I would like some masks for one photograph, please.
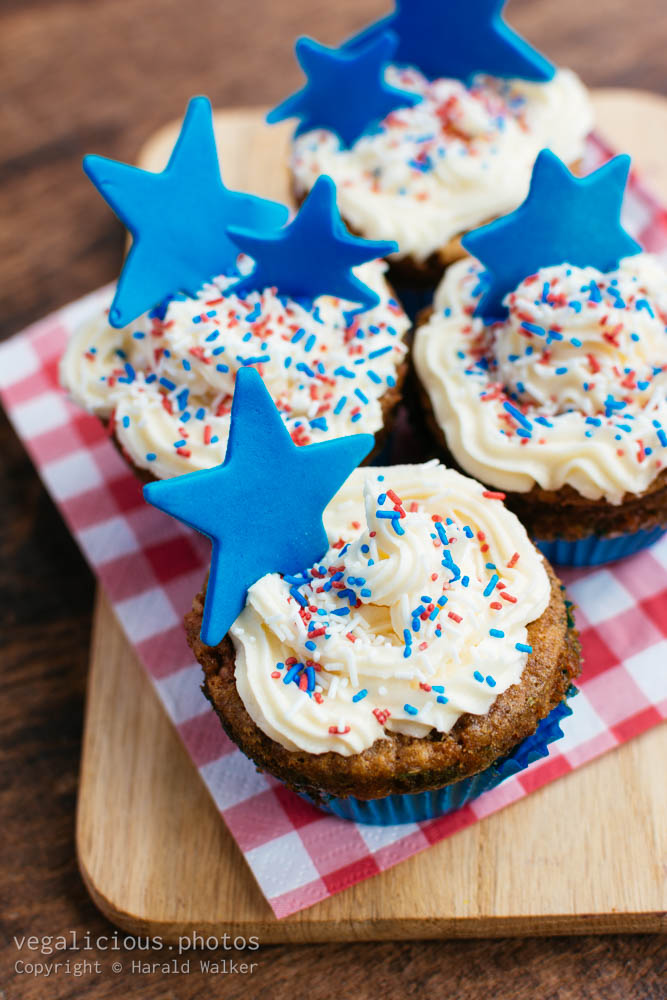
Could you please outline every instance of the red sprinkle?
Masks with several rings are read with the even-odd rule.
[[[489,499],[505,500],[506,496],[505,492],[486,490],[483,491],[483,496]]]
[[[462,616],[461,616],[456,613],[452,611],[448,611],[448,616],[449,618],[459,624],[462,620]]]
[[[507,564],[507,567],[510,568],[514,567],[518,561],[520,557],[519,553],[515,552]]]

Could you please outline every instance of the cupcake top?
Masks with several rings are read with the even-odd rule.
[[[622,259],[618,267],[608,271],[564,263],[539,269],[504,297],[508,318],[488,325],[474,314],[487,287],[479,261],[460,261],[449,269],[435,296],[433,316],[417,331],[414,353],[416,367],[455,460],[472,475],[503,490],[526,492],[535,486],[554,491],[568,484],[584,497],[620,503],[626,493],[638,493],[648,488],[663,468],[667,444],[667,273],[656,256],[641,253]]]
[[[329,174],[337,184],[340,213],[354,229],[374,239],[396,239],[400,255],[424,260],[458,234],[515,208],[527,194],[534,161],[540,149],[548,146],[567,162],[579,161],[594,118],[585,87],[573,72],[561,68],[545,83],[515,79],[503,80],[478,73],[468,85],[455,78],[427,79],[417,68],[387,67],[387,83],[422,98],[414,107],[399,107],[346,149],[334,132],[319,128],[298,136],[292,146],[291,165],[298,194],[309,190],[320,173]]]
[[[118,441],[136,466],[149,470],[154,477],[163,478],[218,465],[225,456],[235,378],[240,367],[253,366],[259,370],[295,443],[306,444],[357,432],[376,433],[383,425],[382,398],[395,384],[407,350],[402,340],[410,324],[384,279],[385,264],[374,260],[353,271],[380,299],[374,308],[355,314],[349,302],[324,294],[310,302],[289,297],[274,288],[238,293],[226,292],[239,276],[222,276],[204,285],[195,298],[179,297],[170,302],[162,319],[148,312],[126,328],[114,329],[103,313],[81,328],[71,340],[61,363],[61,381],[78,404],[111,422]],[[241,257],[238,264],[241,275],[251,274],[250,258]]]
[[[500,496],[434,461],[425,465],[355,470],[327,507],[323,519],[331,548],[321,560],[296,575],[267,574],[249,588],[246,606],[230,630],[236,654],[236,686],[247,711],[260,729],[287,749],[317,754],[332,750],[346,756],[362,752],[389,731],[423,738],[432,728],[446,734],[463,713],[486,714],[498,695],[520,680],[530,650],[526,626],[540,617],[549,603],[550,585],[542,560],[516,517],[503,507]]]

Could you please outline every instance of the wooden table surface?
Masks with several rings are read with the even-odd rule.
[[[98,950],[47,956],[17,951],[14,937],[90,932],[93,938],[114,931],[91,905],[77,871],[73,838],[77,777],[93,591],[93,579],[3,415],[0,419],[0,637],[2,644],[0,723],[0,998],[130,997],[187,1000],[212,996],[265,998],[392,997],[512,998],[516,1000],[632,1000],[664,997],[666,962],[664,938],[628,936],[265,948],[249,956],[259,964],[251,979],[238,975],[223,976],[111,973],[112,953]],[[147,134],[183,111],[189,95],[206,92],[217,107],[275,102],[300,83],[290,44],[302,32],[331,44],[389,8],[386,0],[108,0],[2,0],[0,14],[0,336],[8,336],[48,312],[115,277],[123,248],[123,232],[80,171],[80,157],[88,150],[131,161]],[[511,0],[508,10],[514,24],[559,63],[573,66],[590,85],[619,85],[666,92],[664,0]],[[101,971],[81,979],[59,972],[47,980],[14,973],[17,958],[99,960]]]

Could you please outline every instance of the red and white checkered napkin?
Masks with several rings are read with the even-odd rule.
[[[71,405],[58,386],[57,364],[70,332],[111,297],[108,289],[95,293],[37,324],[0,347],[0,396],[38,471],[113,604],[118,619],[149,672],[162,702],[277,917],[284,917],[391,866],[484,817],[653,726],[667,716],[667,540],[611,568],[563,573],[576,605],[586,665],[573,715],[563,722],[565,738],[554,745],[549,756],[450,816],[417,824],[384,828],[358,825],[324,815],[269,776],[257,773],[251,762],[228,740],[200,690],[201,672],[186,643],[180,620],[204,581],[209,545],[201,538],[143,502],[138,481],[123,462],[99,421]],[[653,252],[667,248],[667,215],[633,177],[626,202],[626,225]],[[608,158],[608,151],[597,141],[590,146],[589,168]]]

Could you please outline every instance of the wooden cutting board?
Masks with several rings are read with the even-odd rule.
[[[655,931],[665,927],[665,862],[667,858],[667,784],[662,778],[667,757],[667,726],[658,728],[391,869],[287,919],[276,921],[162,708],[148,678],[124,636],[103,593],[97,593],[77,814],[77,844],[80,869],[94,901],[110,920],[133,934],[161,935],[166,942],[191,932],[257,934],[263,944],[279,942]],[[261,109],[218,112],[216,126],[226,184],[278,199],[287,199],[286,151],[289,128],[265,127]],[[664,138],[667,133],[667,100],[639,92],[608,90],[594,94],[599,126],[617,148],[630,150],[646,178],[667,199],[667,168]],[[144,149],[139,164],[154,170],[163,168],[178,130],[175,124],[159,132]]]

